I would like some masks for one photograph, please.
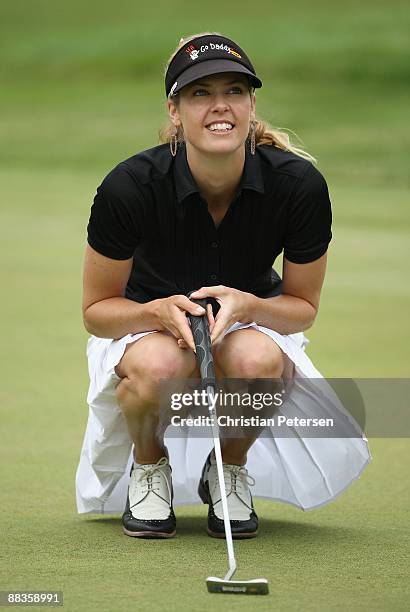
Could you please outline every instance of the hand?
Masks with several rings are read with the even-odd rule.
[[[209,328],[211,332],[215,324],[215,320],[213,314],[212,306],[211,304],[207,304],[207,313]],[[188,347],[188,345],[185,340],[179,338],[178,342],[178,346],[183,349],[189,348]],[[195,314],[197,313],[192,313]]]
[[[220,305],[219,310],[211,330],[211,343],[216,346],[221,342],[228,329],[236,322],[248,323],[252,322],[251,311],[254,295],[232,288],[219,285],[220,286],[204,287],[192,293],[191,297],[195,299],[199,298],[214,297]]]
[[[186,312],[196,316],[203,316],[205,313],[205,309],[194,303],[187,297],[183,295],[176,295],[165,298],[156,300],[156,307],[155,311],[160,327],[169,331],[178,341],[178,345],[182,348],[190,347],[195,352],[196,352],[194,339],[187,319]],[[179,344],[183,342],[183,347]]]

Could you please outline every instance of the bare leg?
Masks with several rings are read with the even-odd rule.
[[[216,370],[218,378],[241,378],[248,381],[258,378],[277,379],[282,377],[291,378],[293,374],[293,362],[286,356],[275,342],[265,334],[253,329],[244,329],[228,334],[214,356]],[[223,461],[230,464],[239,465],[245,465],[247,458],[247,452],[258,437],[260,430],[252,437],[230,438],[222,438],[221,444]],[[247,385],[245,382],[244,389]]]
[[[159,433],[159,388],[161,379],[176,378],[190,378],[196,371],[195,354],[189,349],[182,349],[178,347],[177,342],[170,334],[163,332],[157,332],[149,335],[129,345],[116,369],[117,374],[122,378],[116,389],[117,400],[125,418],[130,435],[134,443],[134,460],[141,464],[155,463],[161,458],[168,455],[163,438]]]

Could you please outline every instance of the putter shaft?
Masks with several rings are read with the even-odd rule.
[[[221,499],[224,519],[224,524],[229,563],[229,569],[224,579],[225,580],[230,580],[234,574],[237,567],[234,552],[232,534],[227,501],[222,458],[218,425],[216,411],[212,403],[208,400],[209,412],[211,417],[212,429],[214,441],[214,446],[217,469],[220,486]],[[214,395],[214,389],[212,385],[208,385],[206,390],[209,398],[213,399]]]

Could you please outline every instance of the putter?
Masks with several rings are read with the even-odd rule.
[[[208,408],[211,419],[217,469],[221,492],[221,499],[223,512],[226,541],[229,563],[229,570],[223,579],[215,577],[208,577],[206,581],[208,592],[213,593],[228,593],[254,595],[269,594],[268,580],[261,578],[246,581],[245,580],[231,580],[237,568],[234,551],[232,535],[225,486],[217,414],[213,403],[208,400]],[[195,341],[197,362],[200,370],[202,384],[206,390],[207,398],[214,398],[216,383],[211,346],[209,327],[207,315],[195,316],[189,314],[191,329]],[[195,303],[207,310],[207,299],[190,299]]]

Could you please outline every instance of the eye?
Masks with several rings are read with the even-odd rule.
[[[206,95],[208,94],[207,90],[203,89],[197,89],[193,91],[193,95],[195,96],[199,96]]]
[[[241,94],[243,93],[243,89],[241,87],[237,86],[233,87],[229,90],[230,93]]]

